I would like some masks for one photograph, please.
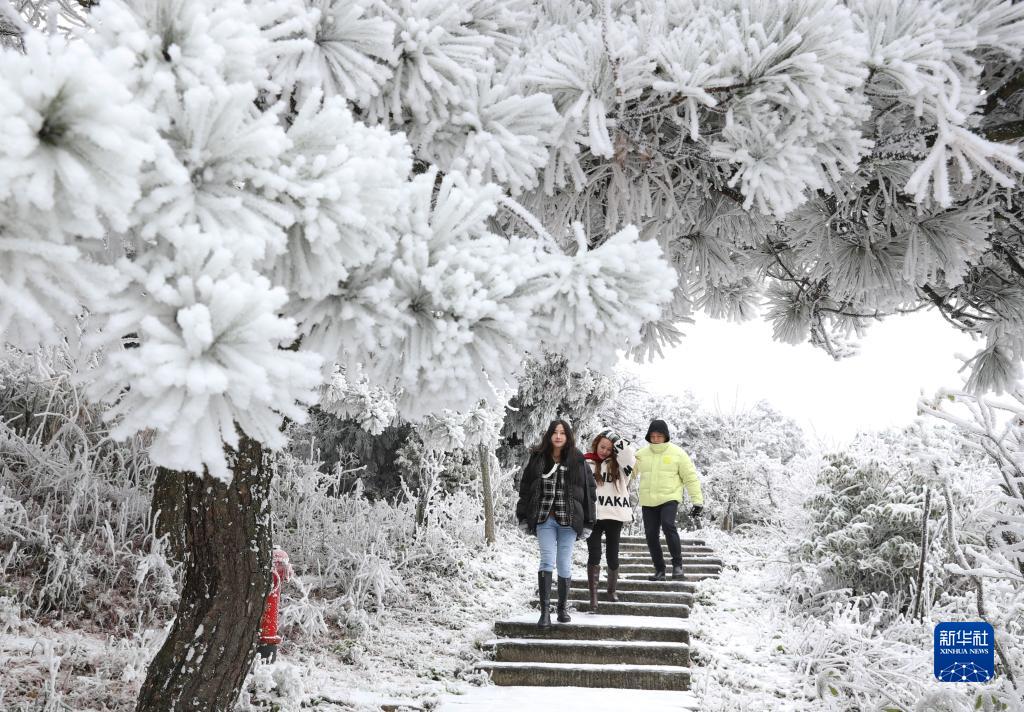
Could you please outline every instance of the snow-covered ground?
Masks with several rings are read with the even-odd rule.
[[[816,695],[812,682],[798,672],[799,659],[789,653],[783,640],[793,634],[794,620],[786,615],[785,577],[787,570],[784,553],[773,548],[771,540],[738,537],[713,529],[705,529],[702,535],[725,563],[721,578],[702,581],[698,586],[690,616],[691,652],[694,661],[693,690],[701,702],[701,710],[708,712],[743,710],[821,710],[824,704]]]
[[[690,693],[671,691],[657,691],[567,687],[563,688],[517,687],[490,687],[476,688],[461,697],[447,697],[441,701],[438,712],[521,712],[526,709],[556,709],[562,712],[623,712],[627,710],[642,710],[646,712],[675,712],[700,709],[698,700]]]
[[[508,533],[508,539],[465,560],[460,568],[443,575],[420,572],[405,581],[411,593],[404,605],[388,608],[360,636],[284,642],[274,665],[257,665],[242,700],[277,704],[281,710],[313,707],[322,710],[378,710],[385,704],[427,709],[443,694],[465,692],[475,685],[490,683],[473,667],[483,654],[477,645],[493,637],[492,622],[527,610],[536,580],[531,575],[535,551],[518,533]],[[8,599],[0,599],[8,606],[0,611],[0,709],[131,710],[149,661],[157,649],[160,631],[150,630],[133,639],[111,639],[98,630],[77,628],[74,621],[36,621],[21,617]]]

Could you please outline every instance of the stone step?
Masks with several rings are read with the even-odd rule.
[[[641,616],[672,617],[684,618],[688,617],[690,609],[689,605],[674,603],[648,603],[626,602],[615,602],[599,603],[599,614]],[[590,614],[589,596],[584,600],[570,598],[568,602],[570,611],[574,610],[580,614]],[[556,603],[553,598],[550,608],[554,619],[556,607]],[[531,606],[539,609],[539,600],[531,600]]]
[[[705,573],[716,574],[720,573],[723,568],[721,564],[714,563],[706,564],[690,564],[683,562],[682,569],[684,574],[696,574]],[[649,561],[644,563],[621,563],[619,568],[620,576],[632,573],[640,573],[645,572],[653,574],[654,570],[653,564]],[[666,560],[666,572],[671,574],[671,562]]]
[[[670,581],[688,583],[694,584],[700,581],[708,579],[716,579],[721,576],[717,573],[686,573],[680,578],[672,578],[670,570],[666,572],[666,581]],[[628,572],[620,574],[620,589],[623,582],[637,582],[646,581],[649,576],[653,574],[653,570],[649,568],[645,572],[641,573]]]
[[[636,578],[628,578],[637,574],[620,575],[617,584],[617,589],[619,593],[631,591],[654,591],[666,593],[680,593],[693,594],[696,589],[695,583],[681,579],[673,579],[669,574],[664,581],[648,581],[646,577],[653,573],[653,568],[647,568],[643,576]],[[570,598],[574,590],[588,591],[586,579],[583,577],[571,579],[570,588]],[[552,601],[557,601],[557,584],[552,583],[551,594]],[[606,579],[600,579],[598,583],[599,591],[606,591],[607,583]]]
[[[689,646],[684,643],[633,641],[546,640],[520,638],[491,640],[482,645],[494,650],[496,662],[539,662],[603,664],[664,665],[689,666]]]
[[[722,559],[712,554],[696,554],[683,551],[681,555],[684,562],[689,561],[698,563],[702,563],[710,561],[724,563]],[[651,561],[649,552],[646,549],[642,551],[632,552],[620,551],[619,557],[620,563],[630,561]],[[671,554],[663,548],[662,553],[665,559],[671,559]],[[602,566],[607,566],[606,562],[602,556]]]
[[[684,555],[690,554],[693,555],[709,555],[714,553],[713,549],[709,547],[695,546],[681,546],[681,550]],[[645,553],[649,553],[649,548],[646,543],[640,544],[626,544],[620,543],[620,553],[626,552]],[[663,551],[668,552],[667,543],[662,539],[661,546]]]
[[[496,622],[494,628],[496,635],[502,638],[522,638],[556,640],[646,641],[651,642],[670,642],[689,643],[689,628],[685,619],[668,617],[597,615],[577,614],[570,623],[560,624],[553,621],[552,627],[544,631],[536,626],[538,615],[535,611],[509,619]]]
[[[687,618],[691,608],[688,604],[657,602],[628,602],[619,600],[619,602],[599,602],[597,615],[634,615]],[[586,601],[578,601],[574,604],[580,613],[590,614],[589,596]]]
[[[688,690],[690,685],[690,671],[687,667],[662,665],[617,665],[522,662],[494,662],[478,663],[476,668],[486,671],[497,686],[535,686],[609,688],[655,690]]]
[[[680,591],[629,591],[618,589],[616,594],[620,602],[647,603],[668,603],[688,605],[692,607],[694,598],[692,593]],[[589,589],[585,587],[581,588],[572,587],[570,591],[570,600],[578,600],[589,601]],[[606,585],[602,584],[598,591],[598,601],[608,601]]]
[[[696,589],[696,582],[680,580],[673,580],[668,578],[664,581],[647,581],[646,577],[632,578],[625,578],[620,576],[617,587],[617,591],[649,591],[672,592],[682,592],[693,593]],[[602,582],[602,586],[607,585]]]
[[[685,566],[696,566],[705,567],[712,566],[718,569],[724,568],[724,563],[720,560],[710,558],[696,559],[684,557],[681,563]],[[649,568],[653,568],[653,561],[648,557],[640,557],[632,558],[620,557],[619,566],[645,566]],[[667,566],[671,566],[672,561],[670,557],[664,557]]]
[[[642,536],[622,536],[620,539],[620,544],[641,544],[646,546],[646,538]],[[688,538],[680,537],[680,543],[684,546],[695,546],[706,547],[706,540],[700,539]]]
[[[641,558],[646,560],[650,560],[650,554],[647,548],[632,550],[620,548],[619,556],[621,560],[625,558]],[[681,556],[685,559],[697,559],[701,560],[710,558],[718,560],[722,560],[712,552],[689,552],[685,550],[681,550]],[[664,558],[671,559],[671,554],[667,548],[663,547],[661,551]],[[602,565],[606,565],[606,559],[602,552]],[[586,554],[583,550],[581,553]]]

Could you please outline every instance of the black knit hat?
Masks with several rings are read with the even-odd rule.
[[[670,442],[670,436],[668,427],[665,421],[656,419],[651,422],[645,438],[650,443],[650,437],[652,433],[657,432],[662,433],[665,437],[666,442]]]

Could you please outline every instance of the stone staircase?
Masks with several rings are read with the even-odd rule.
[[[644,538],[636,536],[623,536],[620,548],[620,572],[616,604],[606,600],[606,566],[602,566],[598,611],[591,614],[585,574],[575,570],[570,592],[572,623],[558,624],[552,612],[552,628],[543,632],[536,627],[537,612],[494,623],[496,637],[484,645],[493,653],[493,659],[478,664],[478,668],[486,671],[498,686],[592,687],[666,691],[689,690],[690,684],[689,631],[686,620],[694,603],[694,591],[701,580],[719,576],[723,563],[701,539],[683,539],[683,578],[650,581],[646,580],[654,571]],[[670,573],[672,563],[663,540],[662,547]],[[554,586],[550,596],[553,608],[558,596]]]

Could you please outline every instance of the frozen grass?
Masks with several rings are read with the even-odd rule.
[[[786,556],[788,537],[781,531],[756,527],[731,535],[707,529],[705,537],[727,564],[720,579],[701,582],[691,616],[695,690],[706,712],[729,712],[752,709],[779,710],[857,710],[969,712],[976,709],[1018,711],[1024,709],[1020,696],[1003,677],[988,684],[951,684],[936,682],[932,669],[932,634],[935,624],[944,620],[975,620],[971,599],[964,597],[944,599],[922,623],[893,615],[880,606],[868,613],[839,594],[830,605],[811,609],[798,604],[791,588],[793,570]],[[1021,654],[1018,640],[1013,654]]]

